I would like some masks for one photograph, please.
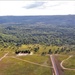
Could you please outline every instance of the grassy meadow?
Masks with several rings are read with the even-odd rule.
[[[12,46],[10,46],[6,48],[3,47],[1,52],[0,50],[0,57],[2,57],[5,53],[9,52],[9,53],[5,58],[0,61],[0,68],[1,66],[0,71],[0,75],[51,75],[52,72],[50,59],[48,55],[46,56],[42,56],[37,53],[37,54],[30,55],[24,56],[18,56],[15,54],[15,50],[17,49],[16,47],[11,45]],[[19,49],[24,50],[25,49],[29,49],[29,47],[30,46],[32,47],[32,46],[32,45],[29,45],[28,47],[28,45],[23,45],[25,46],[21,46]],[[35,64],[30,63],[23,61],[21,61],[24,60],[25,60],[35,63],[37,64]],[[22,60],[17,59],[15,59],[18,58],[22,59]],[[12,57],[14,56],[15,57],[17,57],[15,58]],[[44,66],[40,66],[42,65],[46,65]],[[46,66],[50,66],[48,67],[44,67]],[[39,64],[41,65],[37,65],[38,64]],[[33,49],[34,47],[34,45],[33,47]]]
[[[60,54],[58,55],[56,55],[56,56],[60,63],[64,60],[68,58],[70,56],[68,55],[62,54],[64,55]]]
[[[63,65],[64,66],[67,68],[75,69],[75,56],[72,57],[64,62]]]
[[[74,56],[69,59],[65,61],[64,61],[63,66],[70,69],[75,69],[75,56]],[[60,61],[62,61],[68,58],[70,56],[68,55],[58,55],[57,57],[60,63],[62,62]],[[65,71],[64,69],[64,74],[67,75],[75,75],[75,70],[70,70],[66,69]]]
[[[8,51],[10,53],[4,58],[0,61],[0,68],[1,66],[0,71],[0,75],[52,75],[52,68],[51,68],[52,66],[49,55],[48,54],[49,49],[51,49],[54,55],[55,50],[59,49],[58,48],[60,49],[64,46],[53,46],[51,45],[49,46],[36,44],[22,45],[18,47],[16,47],[16,46],[12,44],[7,47],[0,46],[0,58],[5,55]],[[63,63],[64,66],[68,68],[75,68],[75,63],[74,65],[75,61],[75,56],[73,56],[73,57]],[[34,53],[32,54],[34,55],[21,56],[17,56],[15,53],[16,50],[28,50]],[[59,62],[63,61],[63,60],[68,58],[69,56],[67,53],[66,56],[64,52],[60,54],[57,54],[56,56],[59,61]],[[75,71],[64,70],[65,75],[74,75],[75,73]],[[38,51],[36,52],[33,50],[36,48],[39,47]],[[45,51],[46,55],[41,55],[43,51],[44,53]]]
[[[12,56],[8,56],[4,58],[0,63],[0,68],[1,66],[0,71],[0,75],[45,75],[43,74],[47,75],[51,75],[51,68],[49,67],[40,66],[26,62],[10,57]],[[43,65],[47,65],[49,63],[46,63],[48,60],[47,56],[46,59],[44,56],[45,60],[43,58],[38,57],[37,61],[39,62],[36,63],[39,63]],[[36,61],[34,60],[33,59],[33,58],[29,60],[31,60],[32,61]],[[25,57],[28,58],[29,59],[29,57]],[[43,61],[41,60],[43,59]],[[34,58],[34,59],[35,59],[36,58]],[[23,58],[23,60],[24,60],[24,59]],[[39,60],[40,60],[41,61],[39,61]]]
[[[64,70],[64,74],[67,75],[75,75],[75,71],[69,70]]]

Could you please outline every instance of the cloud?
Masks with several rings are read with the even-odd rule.
[[[52,1],[54,2],[46,2],[45,5],[44,3],[42,7],[39,8],[44,9],[50,8],[48,9],[52,8],[56,7],[54,8],[59,7],[62,5],[67,4],[64,2],[56,2]]]
[[[24,8],[28,9],[35,8],[42,6],[45,2],[35,2],[33,3],[23,7]]]
[[[71,14],[75,14],[75,1],[0,1],[0,15],[58,15]]]
[[[58,3],[56,4],[51,5],[48,7],[53,7],[60,6],[65,3]]]
[[[33,2],[29,4],[28,4],[25,6],[21,8],[31,9],[35,8],[36,9],[44,9],[44,10],[49,8],[50,10],[50,8],[59,7],[62,5],[67,4],[65,2],[59,1],[60,2],[56,1],[57,2],[53,1],[49,2],[51,1],[41,1],[39,2]]]

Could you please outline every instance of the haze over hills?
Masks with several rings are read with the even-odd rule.
[[[56,15],[54,16],[0,16],[0,21],[1,25],[3,23],[16,23],[20,24],[18,23],[23,24],[34,24],[39,22],[47,24],[60,25],[72,25],[70,26],[75,25],[75,15]]]

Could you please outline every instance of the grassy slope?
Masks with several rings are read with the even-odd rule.
[[[34,55],[33,55],[29,56],[31,55],[27,56],[23,56],[17,57],[22,59],[24,60],[27,60],[33,62],[45,65],[50,65],[51,67],[51,64],[49,56],[42,56],[36,54]]]
[[[11,45],[12,46],[10,46],[6,48],[2,48],[2,51],[0,51],[0,57],[2,57],[5,53],[9,51],[10,52],[7,57],[6,57],[1,61],[0,62],[0,68],[1,66],[0,71],[0,75],[51,75],[51,69],[49,67],[45,67],[32,64],[19,60],[11,57],[11,56],[15,56],[14,52],[15,53],[14,51],[16,50],[16,47]],[[48,56],[41,56],[37,54],[35,54],[31,56],[27,56],[23,57],[25,56],[17,57],[22,59],[24,60],[27,60],[37,63],[44,65],[49,65],[50,67],[50,61]]]
[[[7,52],[0,51],[0,58],[4,56],[5,52],[6,54]]]
[[[35,65],[22,61],[9,57],[7,57],[3,59],[0,63],[0,67],[3,67],[1,68],[0,69],[0,75],[51,75],[51,71],[50,68],[46,67],[43,67]],[[40,58],[39,57],[39,59],[40,59]]]
[[[72,57],[64,62],[63,65],[68,68],[72,68],[75,69],[75,56]]]
[[[65,75],[75,75],[75,71],[66,70],[64,71]]]
[[[68,57],[68,55],[60,55],[62,54],[56,56],[60,63],[65,59],[69,58]]]
[[[17,48],[14,46],[10,46],[7,48],[2,48],[4,47],[0,48],[1,49],[3,50],[1,51],[0,52],[0,57],[2,57],[6,52],[10,51],[10,54],[8,54],[8,57],[4,58],[0,63],[0,68],[1,66],[0,71],[0,75],[53,75],[51,73],[51,69],[47,67],[43,67],[31,64],[23,61],[12,58],[11,57],[11,56],[15,56],[14,52]],[[45,56],[37,55],[40,54],[42,51],[47,52],[48,52],[49,49],[52,49],[53,52],[55,50],[59,47],[55,46],[49,46],[41,45],[43,46],[39,45],[33,45],[29,44],[31,45],[22,45],[19,49],[23,50],[26,49],[32,49],[32,51],[34,47],[35,48],[37,46],[41,47],[40,48],[38,52],[38,53],[31,56],[27,56],[23,57],[25,56],[17,57],[23,59],[23,60],[27,60],[33,62],[45,65],[47,65],[51,66],[51,62],[49,60],[49,56]],[[71,59],[70,59],[64,63],[65,68],[66,67],[75,68],[75,63],[74,65],[75,61],[75,56]],[[61,55],[57,56],[57,57],[60,62],[68,57],[68,55]],[[65,75],[74,75],[75,73],[75,71],[72,71],[64,70]],[[70,65],[65,65],[68,64]]]
[[[71,58],[63,63],[63,66],[69,68],[75,68],[75,56]],[[68,70],[64,70],[64,74],[67,75],[75,75],[75,71],[70,70],[72,71]],[[57,56],[59,61],[61,62],[63,60],[69,57],[67,56],[69,55],[61,55]]]

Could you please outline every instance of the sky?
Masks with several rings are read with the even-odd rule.
[[[13,15],[18,16],[23,16],[28,15],[26,16],[31,15],[74,15],[75,13],[75,1],[0,1],[0,16],[10,16],[8,15],[15,16]]]

